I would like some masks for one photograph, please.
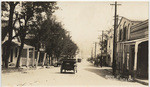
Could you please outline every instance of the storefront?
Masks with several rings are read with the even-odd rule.
[[[31,46],[25,44],[23,50],[22,49],[21,61],[21,65],[24,66],[34,66],[35,64],[35,48]]]
[[[134,76],[135,76],[135,73],[137,78],[139,77],[139,78],[143,77],[141,78],[148,78],[148,38],[141,38],[143,39],[139,39],[130,41],[122,42],[124,48],[123,52],[123,56],[122,60],[123,59],[122,63],[123,69],[122,68],[123,72],[128,72],[129,75]]]
[[[123,63],[124,67],[123,67],[125,71],[122,72],[127,72],[128,70],[128,74],[134,77],[142,79],[145,78],[143,79],[148,79],[148,39],[149,41],[148,34],[148,20],[147,20],[145,21],[144,21],[131,27],[130,36],[129,40],[127,41],[121,42],[122,45],[123,43]]]

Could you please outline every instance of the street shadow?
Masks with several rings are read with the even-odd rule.
[[[92,67],[95,66],[91,64],[87,65]]]
[[[61,72],[55,72],[55,74],[76,74],[73,72],[65,72],[59,73]]]
[[[104,69],[100,68],[102,69],[98,68],[97,69],[93,68],[85,68],[85,70],[89,71],[98,75],[104,78],[106,78],[106,76],[112,76],[112,71],[111,73],[112,69]]]
[[[97,69],[93,68],[85,68],[85,70],[89,71],[98,75],[106,79],[114,80],[121,81],[127,81],[127,79],[123,78],[122,78],[118,79],[120,78],[115,78],[112,73],[112,69],[100,68],[95,68]],[[131,80],[132,81],[128,80],[128,82],[135,82]]]
[[[24,72],[28,70],[26,69],[13,67],[8,67],[10,68],[2,68],[2,71],[0,71],[4,74],[7,73],[20,72]]]

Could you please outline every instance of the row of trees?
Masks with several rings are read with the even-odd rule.
[[[53,56],[53,55],[58,58],[63,55],[67,56],[68,57],[72,57],[76,55],[78,48],[76,44],[72,41],[70,35],[69,37],[68,33],[63,27],[61,23],[56,21],[56,17],[53,16],[53,12],[54,14],[55,10],[60,9],[55,5],[58,3],[54,2],[2,2],[2,18],[8,18],[8,26],[6,26],[3,30],[2,28],[2,33],[6,32],[7,34],[3,34],[1,35],[5,35],[1,37],[3,38],[8,34],[8,40],[5,42],[6,46],[6,52],[3,52],[3,58],[5,63],[5,67],[8,68],[8,62],[11,50],[12,44],[12,40],[15,38],[19,38],[21,43],[21,44],[19,47],[19,52],[17,60],[16,67],[19,67],[20,60],[21,56],[22,50],[26,41],[25,37],[31,35],[32,35],[33,38],[29,41],[29,44],[33,46],[39,51],[42,43],[45,47],[47,54],[51,55],[49,56]],[[16,33],[15,36],[13,36],[13,31],[17,32]]]

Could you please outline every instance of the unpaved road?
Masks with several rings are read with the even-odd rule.
[[[73,72],[64,73],[60,73],[60,67],[41,68],[39,68],[35,70],[28,70],[25,72],[18,72],[6,73],[2,73],[2,79],[1,77],[2,86],[7,86],[12,87],[17,86],[21,87],[19,86],[84,86],[89,87],[98,86],[111,86],[116,87],[114,86],[131,87],[140,87],[144,86],[144,87],[146,86],[135,82],[120,81],[116,79],[110,78],[105,78],[108,77],[106,76],[111,77],[111,73],[108,71],[106,71],[112,69],[108,67],[98,68],[100,67],[95,67],[90,63],[85,60],[84,60],[80,63],[78,63],[78,72],[75,74],[71,73]]]

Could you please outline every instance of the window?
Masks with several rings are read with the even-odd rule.
[[[22,56],[23,58],[27,58],[27,49],[23,49],[22,52]]]
[[[126,27],[124,27],[123,32],[123,40],[126,40]]]
[[[33,48],[29,48],[29,58],[33,58]]]
[[[127,37],[125,38],[129,39],[130,35],[129,37],[130,33],[130,23],[128,24],[127,35],[126,33]]]
[[[29,58],[33,58],[33,52],[29,52]]]
[[[122,38],[121,39],[122,35],[122,29],[120,29],[119,36],[119,38],[120,42]]]
[[[29,48],[29,51],[33,51],[33,48]]]

